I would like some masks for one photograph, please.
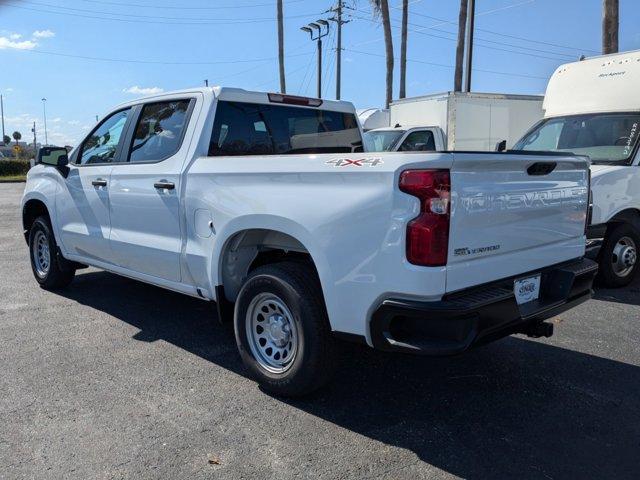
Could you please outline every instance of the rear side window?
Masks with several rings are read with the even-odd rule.
[[[146,104],[142,109],[135,131],[129,157],[129,162],[154,162],[164,160],[177,152],[180,147],[188,119],[189,100],[174,101]]]
[[[399,151],[435,151],[435,143],[432,131],[424,130],[418,130],[410,133],[399,148]]]
[[[362,150],[362,141],[355,114],[308,108],[266,104],[256,104],[220,101],[217,107],[209,151],[210,156],[257,155],[271,155],[305,153],[347,153]]]

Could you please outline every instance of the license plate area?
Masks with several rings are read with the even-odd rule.
[[[541,273],[530,277],[518,279],[514,281],[514,294],[518,305],[523,305],[538,299],[540,294]]]

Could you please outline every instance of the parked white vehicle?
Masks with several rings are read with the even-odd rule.
[[[514,149],[529,151],[545,150],[576,153],[589,156],[591,160],[592,211],[588,233],[591,255],[599,260],[601,277],[606,285],[614,287],[627,285],[632,281],[638,269],[637,255],[640,244],[640,158],[638,151],[640,128],[640,97],[637,92],[640,81],[640,51],[591,58],[560,66],[549,80],[544,103],[545,118],[538,123],[515,145]]]
[[[507,146],[512,146],[527,130],[533,124],[542,118],[542,96],[487,93],[446,92],[437,94],[395,100],[390,106],[390,127],[423,126],[440,130],[445,146],[442,150],[475,151],[494,151],[498,142],[505,141]]]
[[[444,134],[439,127],[418,127],[406,126],[408,127],[381,128],[373,129],[363,133],[364,148],[366,152],[404,151],[443,151],[447,149]]]
[[[233,318],[238,349],[251,374],[266,388],[281,395],[299,395],[315,389],[328,379],[337,361],[336,338],[352,339],[380,349],[436,355],[459,353],[473,346],[518,332],[536,336],[551,335],[553,326],[542,321],[589,298],[597,264],[583,257],[588,196],[588,164],[584,158],[572,155],[413,153],[361,154],[361,134],[352,104],[218,87],[167,93],[123,104],[108,113],[68,157],[63,149],[45,148],[40,152],[38,164],[29,172],[22,204],[24,229],[35,277],[43,288],[54,289],[69,285],[77,268],[89,265],[217,303],[220,319]]]

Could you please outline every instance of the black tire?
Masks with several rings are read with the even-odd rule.
[[[635,253],[631,253],[628,249],[624,254],[636,258],[637,254],[637,249],[640,248],[640,233],[631,225],[626,223],[617,225],[609,230],[606,235],[601,249],[599,255],[599,275],[600,283],[611,288],[616,288],[626,286],[632,282],[638,270],[638,262],[636,261],[632,268],[627,272],[622,271],[623,275],[616,271],[614,264],[619,257],[615,254],[620,252],[620,247],[618,247],[618,252],[615,252],[619,242],[624,242],[630,239],[635,245]]]
[[[31,266],[35,279],[43,289],[50,290],[54,290],[63,288],[69,285],[73,279],[75,274],[75,269],[72,263],[66,260],[59,254],[57,244],[48,217],[44,216],[39,216],[33,223],[29,232],[29,246]],[[42,261],[36,261],[36,254],[37,248],[33,244],[41,239],[48,245],[48,257],[47,268],[42,267]]]
[[[338,362],[339,350],[335,339],[332,335],[319,281],[313,269],[305,263],[286,261],[257,268],[249,275],[240,292],[236,302],[234,317],[234,326],[236,341],[243,362],[253,378],[267,391],[276,395],[290,397],[306,395],[320,388],[329,381]],[[282,301],[293,317],[294,329],[291,337],[297,332],[297,345],[294,356],[286,370],[282,372],[269,371],[254,353],[258,346],[255,341],[251,347],[247,327],[247,313],[253,301],[274,295]],[[271,321],[271,317],[264,320]]]

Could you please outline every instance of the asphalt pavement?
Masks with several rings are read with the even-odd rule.
[[[640,280],[623,290],[598,290],[594,299],[556,318],[556,334],[551,339],[533,340],[517,335],[453,358],[434,359],[381,353],[362,346],[350,345],[339,374],[328,388],[305,400],[283,400],[264,393],[244,374],[230,327],[217,324],[214,308],[204,302],[94,269],[80,271],[69,289],[55,294],[40,289],[32,277],[20,221],[19,200],[25,184],[1,184],[0,189],[0,479],[68,479],[334,478],[640,478]]]

